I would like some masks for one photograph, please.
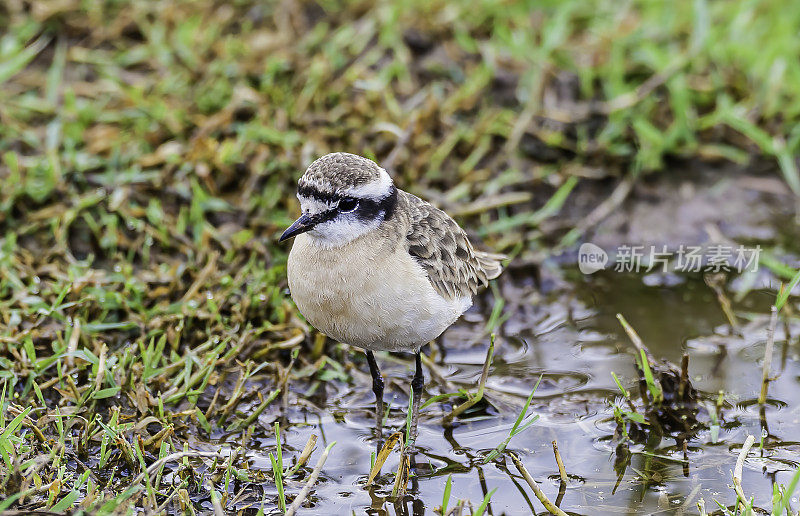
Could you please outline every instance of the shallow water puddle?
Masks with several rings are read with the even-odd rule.
[[[511,441],[508,449],[517,454],[551,500],[558,496],[559,480],[551,442],[556,439],[570,480],[560,506],[568,512],[582,514],[698,513],[696,502],[703,497],[709,511],[716,509],[715,499],[728,506],[735,502],[730,480],[738,452],[748,433],[757,437],[742,479],[746,494],[755,496],[756,505],[768,506],[773,482],[787,483],[800,460],[800,406],[794,401],[800,391],[800,363],[796,337],[786,349],[783,327],[778,327],[772,371],[779,376],[771,383],[769,401],[762,414],[757,403],[768,320],[766,313],[774,292],[752,292],[735,309],[751,316],[742,322],[742,336],[732,334],[713,293],[700,278],[685,277],[669,286],[646,286],[639,277],[609,273],[581,279],[571,294],[556,293],[537,306],[507,306],[511,316],[499,330],[495,357],[485,393],[489,402],[473,406],[454,427],[443,426],[441,416],[452,406],[436,402],[421,411],[417,478],[409,483],[409,492],[402,505],[389,501],[399,456],[392,453],[373,489],[364,488],[375,443],[372,431],[373,398],[368,377],[355,376],[352,385],[328,381],[321,413],[298,406],[289,408],[285,444],[300,451],[311,433],[321,436],[317,446],[337,441],[312,497],[314,514],[375,513],[430,514],[441,499],[447,477],[452,474],[451,507],[458,499],[469,499],[475,508],[493,488],[488,514],[526,514],[544,511],[508,458],[483,465],[482,458],[506,437],[535,382],[543,377],[528,414],[539,414],[539,420]],[[670,437],[618,449],[612,404],[622,399],[610,372],[615,372],[629,390],[636,393],[633,349],[614,314],[623,312],[655,357],[679,363],[682,352],[688,351],[690,378],[703,401],[697,418],[710,425],[719,391],[724,393],[719,430],[701,429],[687,444],[686,451]],[[486,324],[479,307],[443,337],[449,351],[436,370],[457,388],[475,390],[489,338],[467,345]],[[411,360],[388,356],[378,357],[388,381],[386,399],[393,403],[385,436],[405,424],[406,391],[411,377]],[[256,449],[259,441],[271,450],[275,439],[267,435],[250,443],[254,469],[269,469],[269,460]],[[448,391],[426,370],[426,397]],[[367,365],[355,350],[352,358],[365,373]]]

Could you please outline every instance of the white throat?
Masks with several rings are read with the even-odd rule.
[[[360,220],[355,217],[341,217],[324,223],[319,224],[307,233],[312,244],[327,249],[339,247],[347,244],[378,227],[381,221],[377,220],[366,222]]]

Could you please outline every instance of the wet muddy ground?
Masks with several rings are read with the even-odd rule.
[[[756,436],[756,444],[744,464],[743,487],[759,507],[769,507],[773,484],[787,484],[800,463],[800,372],[799,323],[778,324],[768,402],[761,408],[758,403],[769,313],[779,281],[763,265],[745,292],[742,278],[730,274],[723,282],[740,327],[733,331],[713,290],[699,273],[623,273],[607,270],[586,276],[576,269],[573,254],[549,256],[538,269],[513,264],[493,289],[428,352],[436,364],[435,375],[426,369],[426,397],[461,389],[475,390],[489,341],[486,325],[495,303],[504,302],[494,358],[486,391],[487,402],[476,405],[454,425],[443,425],[441,417],[452,409],[450,402],[434,403],[422,410],[416,474],[402,503],[390,497],[399,455],[390,455],[375,486],[364,487],[377,440],[373,431],[373,398],[366,363],[360,351],[341,346],[338,355],[353,380],[293,381],[284,419],[284,455],[299,452],[311,434],[319,435],[322,446],[337,441],[311,499],[313,514],[372,514],[430,513],[439,505],[448,475],[452,475],[451,507],[460,498],[476,506],[493,489],[488,514],[524,514],[544,511],[507,456],[484,465],[482,458],[506,437],[533,386],[542,378],[528,413],[540,419],[510,442],[509,449],[518,455],[552,501],[559,495],[559,476],[551,443],[556,440],[570,479],[559,505],[573,514],[697,514],[701,498],[709,512],[736,502],[731,485],[737,454],[748,435]],[[780,242],[795,242],[796,227],[785,224],[788,208],[763,176],[705,174],[700,178],[639,185],[616,216],[604,221],[592,235],[607,249],[624,242],[706,244],[716,238],[736,240],[749,234],[748,244],[762,243],[791,263],[793,253]],[[689,357],[689,379],[698,392],[696,410],[701,425],[685,443],[668,436],[627,443],[619,434],[613,406],[623,402],[611,372],[615,372],[627,389],[636,392],[635,349],[616,318],[620,312],[638,332],[655,359],[679,364],[684,351]],[[412,362],[408,356],[387,354],[377,357],[388,379],[386,400],[392,403],[385,435],[404,426]],[[252,469],[271,469],[267,453],[274,450],[274,436],[256,434],[247,447]],[[277,408],[262,415],[265,425],[281,413]],[[737,204],[738,219],[726,212],[729,202]],[[288,481],[287,492],[297,492],[301,484]],[[668,193],[657,198],[646,194],[651,190]],[[241,507],[257,501],[243,497]],[[208,445],[226,441],[223,435]]]

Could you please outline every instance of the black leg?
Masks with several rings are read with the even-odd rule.
[[[424,377],[422,369],[421,355],[420,351],[415,354],[415,363],[416,367],[415,374],[412,381],[412,387],[414,394],[415,401],[421,396],[424,383]]]
[[[376,399],[376,425],[379,438],[379,446],[382,439],[383,405],[383,400],[384,382],[373,353],[371,350],[366,350],[366,355],[370,370],[373,382],[373,389]]]

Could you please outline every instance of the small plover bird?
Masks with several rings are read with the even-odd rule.
[[[280,236],[280,241],[296,237],[288,258],[287,273],[290,292],[299,310],[314,327],[337,341],[365,349],[376,398],[376,417],[379,437],[383,412],[383,381],[373,351],[400,351],[414,353],[416,369],[412,384],[412,417],[408,445],[414,444],[423,382],[420,347],[436,338],[469,308],[478,289],[500,274],[503,256],[475,250],[463,229],[448,215],[425,201],[396,187],[387,172],[373,161],[354,154],[332,153],[315,160],[299,180],[297,192],[303,214]]]

